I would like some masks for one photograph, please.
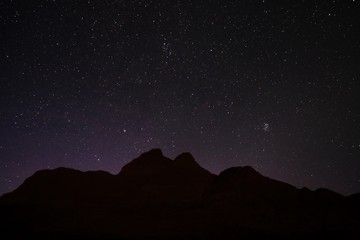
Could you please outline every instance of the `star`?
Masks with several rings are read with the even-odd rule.
[[[270,131],[270,127],[269,123],[264,123],[262,129],[264,130],[262,131],[269,132]]]

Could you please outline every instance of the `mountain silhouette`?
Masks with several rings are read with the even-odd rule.
[[[190,153],[182,153],[173,160],[162,155],[161,149],[154,149],[143,154],[126,165],[115,175],[102,171],[90,171],[86,172],[65,168],[38,171],[14,191],[0,197],[0,230],[5,239],[155,239],[163,238],[180,239],[219,239],[258,238],[288,239],[344,237],[358,239],[358,229],[360,229],[360,194],[355,194],[347,197],[327,189],[319,189],[312,191],[306,188],[299,189],[289,184],[266,177],[248,166],[242,167],[233,167],[225,170],[218,175],[213,174],[201,167]]]

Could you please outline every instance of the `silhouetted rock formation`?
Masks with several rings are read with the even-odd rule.
[[[360,194],[345,197],[327,189],[310,190],[306,188],[298,189],[288,184],[265,177],[250,167],[232,167],[222,172],[217,176],[204,169],[198,164],[190,153],[184,153],[172,160],[164,156],[160,149],[155,149],[141,155],[123,167],[116,176],[103,171],[82,172],[77,170],[63,168],[39,171],[29,178],[16,190],[0,197],[0,225],[2,234],[9,238],[27,239],[31,237],[49,239],[70,237],[87,239],[124,238],[164,237],[179,238],[208,238],[275,237],[291,238],[298,237],[355,237],[360,226]]]

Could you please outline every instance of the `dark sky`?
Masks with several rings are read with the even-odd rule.
[[[250,165],[264,175],[301,187],[306,186],[312,189],[325,187],[347,195],[360,191],[360,1],[354,0],[292,1],[288,0],[180,1],[122,0],[58,1],[7,1],[0,2],[0,194],[14,189],[27,177],[40,169],[63,166],[84,170],[103,169],[117,174],[122,166],[143,152],[155,148],[161,148],[164,154],[172,158],[184,151],[191,152],[204,168],[216,173],[232,166]]]

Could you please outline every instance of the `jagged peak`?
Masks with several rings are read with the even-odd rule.
[[[182,153],[175,158],[175,161],[179,160],[190,159],[194,161],[195,161],[195,160],[191,153],[187,152],[184,152]]]
[[[170,164],[171,166],[171,159],[167,158],[168,157],[163,156],[161,149],[153,149],[149,151],[142,154],[141,155],[124,166],[119,173],[120,174],[147,174],[152,173],[155,171],[160,171],[160,169],[168,168]]]
[[[187,152],[184,152],[177,156],[174,160],[177,164],[184,164],[191,165],[189,164],[194,165],[199,166],[199,165],[196,161],[194,157],[193,157],[191,153]]]
[[[168,158],[163,155],[162,150],[157,148],[158,149],[153,149],[140,155],[140,156],[136,158],[126,165],[141,164],[147,164],[145,165],[152,164],[162,164],[165,162],[169,162],[171,159]]]
[[[133,175],[143,175],[156,174],[175,171],[177,172],[181,172],[201,174],[205,172],[210,173],[199,165],[194,158],[189,152],[185,152],[179,155],[173,160],[162,155],[161,149],[152,149],[152,150],[141,155],[124,166],[119,173],[119,175],[126,175],[130,174]]]
[[[243,166],[245,167],[238,166],[240,167],[232,167],[225,170],[219,174],[220,178],[222,176],[241,176],[245,177],[256,176],[263,176],[253,168],[249,166]]]

